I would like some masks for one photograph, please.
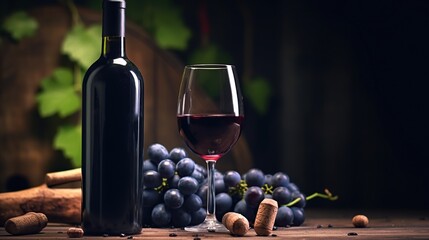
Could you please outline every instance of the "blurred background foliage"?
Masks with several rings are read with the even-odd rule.
[[[47,118],[54,116],[62,118],[67,118],[80,112],[81,104],[80,94],[81,90],[81,83],[84,73],[99,56],[101,47],[101,25],[85,26],[79,18],[78,6],[90,8],[100,12],[102,0],[59,0],[55,1],[46,1],[46,3],[61,4],[65,5],[71,13],[72,25],[63,42],[61,52],[67,58],[67,62],[53,71],[51,75],[43,79],[37,97],[38,108],[40,116]],[[151,35],[159,47],[177,54],[185,64],[202,63],[223,63],[236,64],[233,56],[218,43],[211,38],[210,26],[207,5],[204,0],[200,2],[195,17],[199,22],[200,36],[192,36],[193,30],[186,24],[182,7],[172,0],[127,0],[127,18],[140,26]],[[26,10],[39,4],[32,1],[21,1],[12,5],[9,11],[2,11],[2,27],[3,37],[12,37],[16,42],[26,37],[30,38],[34,34],[38,27],[37,21],[27,14]],[[262,115],[266,114],[271,92],[271,86],[265,78],[260,76],[255,77],[250,74],[251,69],[242,71],[248,74],[243,74],[242,85],[244,94],[256,114]],[[81,165],[81,127],[80,123],[73,125],[67,123],[59,126],[53,143],[55,148],[62,151],[65,156],[70,159],[73,165],[77,167]],[[238,4],[246,5],[244,1]],[[191,45],[191,38],[195,42]]]

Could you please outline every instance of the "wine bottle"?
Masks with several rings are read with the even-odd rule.
[[[84,77],[82,92],[83,107],[82,118],[82,189],[83,193],[82,206],[82,224],[85,234],[92,235],[98,235],[107,234],[112,235],[141,233],[142,227],[142,186],[144,106],[144,80],[136,66],[126,57],[125,48],[125,0],[103,0],[102,45],[102,52],[100,57],[87,71]]]

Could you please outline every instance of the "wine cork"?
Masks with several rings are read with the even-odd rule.
[[[244,236],[248,231],[250,229],[248,219],[242,215],[238,213],[232,212],[228,212],[223,216],[222,220],[222,224],[229,230],[232,235],[239,236]]]
[[[257,213],[254,226],[254,229],[257,234],[257,235],[266,236],[270,235],[274,226],[275,221],[278,209],[278,205],[276,200],[265,198],[260,204]]]
[[[68,229],[67,234],[69,238],[82,238],[84,234],[84,232],[82,228],[74,227],[72,227]]]
[[[63,184],[77,181],[81,181],[82,177],[81,170],[81,168],[75,168],[77,169],[73,169],[59,172],[47,173],[45,177],[45,183],[46,183],[48,187]]]
[[[19,235],[32,234],[39,233],[43,228],[47,226],[48,220],[45,214],[41,213],[29,212],[25,214],[24,215],[8,219],[5,223],[5,230],[9,233],[13,235]]]

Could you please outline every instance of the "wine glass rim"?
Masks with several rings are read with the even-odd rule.
[[[219,69],[234,68],[234,65],[228,64],[190,64],[185,66],[186,68],[195,69]]]

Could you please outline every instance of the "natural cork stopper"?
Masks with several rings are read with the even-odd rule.
[[[223,216],[222,220],[222,224],[229,230],[232,235],[239,236],[243,236],[247,233],[250,228],[247,218],[242,215],[238,213],[232,212],[228,212]]]
[[[276,200],[266,198],[260,203],[256,217],[254,227],[254,229],[257,234],[257,235],[266,236],[270,235],[274,226],[275,220],[277,214],[278,208],[278,204]]]
[[[29,212],[25,214],[24,215],[8,219],[5,223],[5,230],[9,233],[13,235],[19,235],[32,234],[39,233],[43,228],[47,226],[48,220],[45,214],[41,213]]]
[[[67,234],[69,238],[82,238],[84,234],[84,232],[82,228],[74,227],[72,227],[68,229]]]

